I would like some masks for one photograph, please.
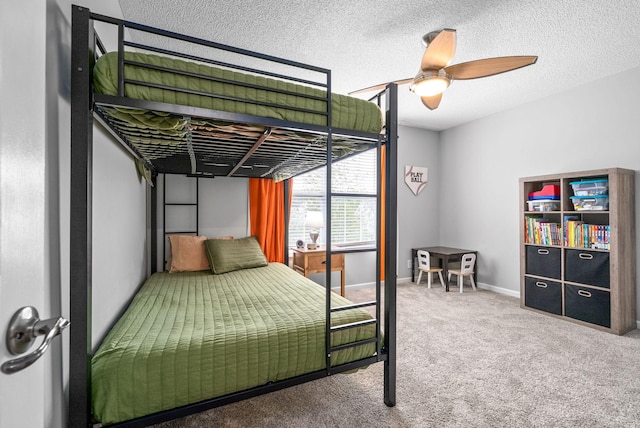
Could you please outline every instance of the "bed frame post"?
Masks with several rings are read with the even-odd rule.
[[[93,64],[95,48],[93,28],[90,19],[90,12],[87,8],[72,6],[71,112],[71,162],[70,227],[70,318],[71,324],[69,354],[69,427],[86,427],[90,425],[91,417],[91,367],[92,345],[91,331],[92,245],[92,160],[93,118],[91,108],[91,68]]]
[[[150,230],[150,275],[158,271],[157,260],[158,251],[157,244],[158,246],[157,231],[157,176],[155,173],[152,179],[153,185],[149,184],[148,187],[150,191]]]
[[[384,334],[387,351],[387,358],[384,363],[384,401],[387,406],[395,406],[396,402],[396,295],[397,259],[397,150],[398,133],[397,102],[397,84],[392,83],[387,86],[386,96],[386,163],[385,167],[386,175],[385,222],[385,256],[384,317],[385,321]]]
[[[289,234],[288,230],[289,226],[290,210],[289,197],[291,190],[291,183],[289,179],[285,179],[283,184],[284,198],[284,237],[283,235],[284,243],[283,249],[284,253],[283,259],[285,265],[289,266]]]

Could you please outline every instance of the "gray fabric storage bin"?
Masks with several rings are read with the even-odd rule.
[[[610,328],[611,326],[610,292],[583,287],[565,284],[565,315],[572,318],[599,325]]]
[[[567,249],[565,255],[565,280],[567,281],[606,288],[610,288],[610,264],[609,260],[610,256],[608,252],[589,251],[578,249]]]
[[[548,247],[528,246],[526,248],[526,274],[539,276],[556,279],[561,279],[561,248]]]
[[[555,281],[543,280],[529,277],[525,277],[525,306],[558,315],[562,315],[562,288],[560,283]]]

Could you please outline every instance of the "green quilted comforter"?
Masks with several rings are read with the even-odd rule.
[[[266,106],[217,98],[171,90],[155,88],[129,83],[125,85],[125,96],[132,98],[170,103],[243,114],[281,119],[315,125],[326,126],[326,117],[313,112],[326,112],[326,101],[241,86],[232,83],[239,82],[302,94],[325,97],[326,91],[285,81],[213,67],[208,65],[142,53],[125,52],[126,60],[167,68],[187,73],[193,73],[228,80],[229,83],[217,82],[189,75],[157,70],[129,64],[125,64],[125,77],[132,80],[197,91],[207,94],[214,94],[277,104],[277,106]],[[332,94],[332,127],[375,133],[379,133],[382,128],[382,116],[380,110],[376,104],[360,99],[338,94]],[[93,73],[95,90],[99,93],[117,96],[117,52],[112,52],[100,57],[95,65]],[[303,112],[292,110],[292,108],[306,109],[312,112]],[[134,115],[134,122],[139,121],[139,117]]]
[[[105,338],[92,360],[92,396],[94,417],[104,424],[115,423],[307,373],[325,368],[325,289],[281,264],[272,263],[266,267],[254,268],[218,275],[207,272],[173,273],[157,273],[151,276],[134,298],[128,309]],[[374,355],[375,345],[370,344],[333,352],[332,366]],[[371,325],[332,333],[333,345],[375,337],[375,325]],[[336,325],[372,318],[363,308],[333,313],[332,324]],[[332,305],[348,304],[347,300],[332,292]]]

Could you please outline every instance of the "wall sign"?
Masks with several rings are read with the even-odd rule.
[[[405,182],[415,195],[417,196],[427,184],[427,177],[428,169],[425,167],[409,166],[405,166]]]

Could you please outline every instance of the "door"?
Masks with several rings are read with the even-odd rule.
[[[51,179],[48,158],[58,158],[48,153],[45,145],[46,135],[46,20],[47,6],[45,1],[25,7],[18,2],[0,2],[0,364],[15,357],[8,352],[5,341],[8,322],[16,310],[27,305],[36,307],[42,319],[61,315],[51,312],[53,299],[59,299],[59,280],[52,280],[50,273],[60,271],[55,265],[59,252],[56,248],[58,234],[50,232],[52,227],[57,227],[57,202],[52,202],[51,185],[46,183]],[[48,352],[28,369],[9,375],[0,372],[0,427],[54,427],[62,425],[61,415],[64,401],[61,384],[61,345],[58,337]],[[43,337],[38,337],[30,351],[38,347]],[[59,303],[53,307],[59,310]]]

